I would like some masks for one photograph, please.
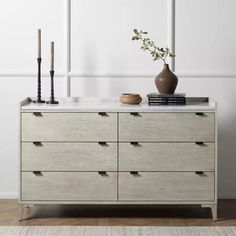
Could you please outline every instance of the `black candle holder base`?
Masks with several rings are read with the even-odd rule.
[[[40,56],[38,59],[37,57],[38,67],[38,84],[37,93],[37,97],[35,101],[33,101],[33,103],[37,103],[40,104],[45,103],[45,101],[41,99],[41,65],[42,59]]]
[[[37,103],[41,104],[47,102],[43,100],[36,100],[34,101],[33,102],[33,103]]]
[[[45,103],[50,104],[59,104],[59,101],[48,101]]]
[[[45,103],[49,104],[59,104],[59,102],[54,100],[55,99],[54,94],[54,70],[52,70],[50,71],[51,81],[51,95],[50,100]]]

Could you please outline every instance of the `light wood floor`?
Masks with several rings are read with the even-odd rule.
[[[219,219],[216,223],[212,221],[210,209],[205,208],[201,208],[197,206],[119,206],[85,206],[63,205],[65,206],[51,205],[41,206],[37,207],[32,210],[28,209],[26,215],[33,216],[21,222],[18,221],[18,213],[17,215],[18,205],[17,200],[0,200],[0,226],[7,226],[30,225],[71,225],[94,226],[236,226],[236,200],[220,200],[218,211]]]

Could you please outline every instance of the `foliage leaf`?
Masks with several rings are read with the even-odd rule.
[[[166,65],[166,59],[169,55],[169,57],[174,57],[175,55],[171,53],[169,48],[168,47],[162,48],[164,47],[157,47],[153,41],[149,38],[144,36],[148,34],[148,32],[143,32],[142,30],[134,29],[133,31],[135,35],[132,38],[132,40],[142,40],[143,45],[141,47],[142,50],[145,51],[149,51],[154,61],[159,60],[161,59]]]

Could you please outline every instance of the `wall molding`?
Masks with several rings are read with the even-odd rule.
[[[3,73],[5,72],[1,73],[0,72],[0,77],[37,77],[37,73],[25,72],[18,73],[10,72]],[[55,77],[65,77],[66,73],[57,73],[56,72]],[[44,73],[40,76],[45,77],[50,77],[50,74],[49,73],[45,74],[47,73]]]
[[[168,0],[167,5],[167,44],[170,49],[170,50],[175,56],[175,0]],[[170,67],[172,71],[175,71],[175,57],[172,57],[170,60]]]
[[[181,73],[175,72],[178,77],[181,78],[210,78],[214,79],[215,78],[236,78],[236,74],[234,73],[221,72],[217,73],[211,72],[213,73]]]
[[[55,74],[55,77],[65,78],[68,88],[67,86],[65,94],[70,97],[70,86],[71,80],[72,78],[76,79],[87,78],[122,78],[131,78],[135,79],[142,78],[153,78],[157,75],[155,74],[104,74],[85,74],[73,73],[69,72],[67,73]],[[236,74],[234,73],[228,73],[224,72],[216,73],[181,73],[175,72],[178,77],[181,78],[227,78],[236,78]],[[37,74],[33,73],[21,72],[23,73],[0,73],[0,78],[6,78],[23,77],[32,78],[37,77]],[[42,74],[42,77],[48,77],[51,75],[47,74]]]
[[[66,46],[66,54],[65,52],[66,58],[66,76],[65,74],[66,80],[66,94],[68,98],[71,94],[71,78],[69,74],[70,74],[71,68],[71,0],[66,0],[66,8],[65,6],[66,12],[66,20],[65,24],[66,32],[66,40],[65,38]]]

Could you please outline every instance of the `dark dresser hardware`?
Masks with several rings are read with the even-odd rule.
[[[106,117],[109,115],[105,112],[99,112],[98,114],[101,116]]]
[[[196,171],[195,173],[198,175],[203,175],[205,173],[202,171]]]
[[[42,172],[40,171],[33,171],[33,174],[36,176],[42,176]]]
[[[34,142],[32,143],[36,146],[43,146],[41,142]]]
[[[130,174],[133,175],[138,175],[140,174],[136,171],[131,171]]]
[[[131,145],[135,146],[139,146],[141,145],[137,142],[130,142]]]
[[[108,146],[107,142],[98,142],[99,145],[104,146]]]
[[[41,112],[33,112],[33,115],[38,117],[42,117],[43,116]]]
[[[135,117],[140,117],[141,115],[137,112],[132,112],[129,114]]]
[[[98,174],[102,176],[108,176],[107,172],[105,171],[99,171]]]
[[[198,116],[204,116],[206,115],[202,112],[196,112],[195,114]]]
[[[204,145],[204,142],[197,142],[194,144],[199,145]]]

